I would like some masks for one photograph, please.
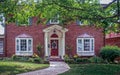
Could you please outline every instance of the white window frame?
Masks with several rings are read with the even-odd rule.
[[[16,38],[15,45],[16,55],[27,56],[32,56],[33,54],[33,39],[31,38]],[[27,42],[27,50],[25,51],[21,51],[20,44],[21,46],[20,41],[21,40],[26,40]],[[29,52],[28,47],[28,40],[31,40],[31,50]],[[17,50],[17,40],[19,40],[18,44],[19,42],[19,50]]]
[[[93,52],[95,51],[94,48],[95,43],[94,38],[77,38],[76,43],[77,41],[77,54],[81,56],[92,56],[96,53]],[[89,39],[90,41],[90,50],[88,51],[84,51],[84,41],[85,39]],[[82,50],[80,51],[78,47],[79,47],[78,41],[81,40],[82,40]],[[92,39],[93,41],[93,51],[92,48]]]
[[[4,46],[4,41],[2,40],[0,40],[0,42],[2,42],[2,46],[2,50],[0,50],[0,54],[3,54]],[[1,43],[0,43],[0,44],[1,44]]]
[[[59,15],[55,15],[58,17],[55,18],[58,18],[57,22],[52,22],[52,19],[50,19],[50,24],[59,24]]]
[[[1,12],[0,17],[2,20],[1,22],[0,20],[0,25],[4,24],[3,25],[5,24],[5,18],[3,12],[2,14]]]

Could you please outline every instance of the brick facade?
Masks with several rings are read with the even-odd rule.
[[[44,44],[44,34],[43,29],[49,26],[41,25],[42,24],[36,25],[34,24],[30,26],[18,26],[14,24],[10,24],[6,26],[6,56],[9,57],[13,55],[14,53],[15,55],[15,40],[16,36],[17,36],[24,33],[26,34],[30,34],[28,35],[32,36],[33,40],[33,52],[36,53],[37,53],[36,47],[40,42],[43,46]],[[102,29],[94,27],[95,26],[81,26],[77,25],[74,23],[65,27],[68,29],[68,32],[66,32],[65,37],[65,44],[68,45],[72,47],[72,51],[71,53],[72,55],[77,54],[76,51],[76,46],[77,48],[76,43],[77,45],[76,40],[78,36],[83,34],[86,33],[94,37],[95,39],[95,54],[97,55],[99,54],[99,50],[100,50],[102,46],[103,48],[103,43],[104,39],[103,39],[104,37],[103,36]],[[43,57],[44,55],[44,47],[43,49]],[[67,53],[67,49],[65,52]]]
[[[72,51],[72,55],[77,54],[76,52],[77,48],[76,43],[77,45],[76,40],[78,36],[83,34],[86,33],[94,37],[95,41],[95,55],[98,55],[100,50],[104,45],[104,37],[102,31],[102,29],[94,27],[95,26],[79,26],[75,24],[71,24],[73,25],[70,25],[67,27],[69,30],[70,31],[66,32],[66,45],[68,45],[72,46],[73,50]]]
[[[106,45],[109,45],[116,46],[120,47],[120,37],[116,37],[112,38],[107,38],[106,41]]]

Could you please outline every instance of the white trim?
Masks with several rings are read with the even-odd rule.
[[[59,15],[56,15],[56,19],[58,19],[57,22],[56,22],[53,21],[53,23],[51,18],[50,20],[50,24],[59,24]],[[52,18],[55,19],[55,17]]]
[[[45,42],[45,56],[48,56],[48,33],[46,32],[44,36]]]
[[[0,54],[3,54],[4,48],[4,41],[2,40],[0,40],[0,45],[2,46],[0,50]]]
[[[48,44],[50,44],[50,40],[53,39],[58,39],[59,44],[58,42],[59,45],[59,48],[58,53],[59,51],[58,56],[61,56],[63,60],[63,56],[65,55],[65,32],[66,32],[69,30],[58,25],[53,25],[49,27],[44,29],[43,31],[45,34],[44,35],[45,49],[45,56],[50,56],[51,54],[51,48],[49,47],[48,49]],[[56,33],[58,36],[58,38],[53,38],[49,37],[53,34],[53,30],[56,29]]]
[[[55,30],[60,30],[62,32],[67,32],[69,30],[58,25],[53,25],[49,27],[44,29],[43,32],[50,32],[52,30],[57,29]]]
[[[25,56],[23,55],[27,56],[32,56],[33,54],[33,39],[31,38],[16,38],[15,43],[15,51],[16,55],[18,55]],[[21,46],[20,48],[21,43],[20,45],[20,40],[26,40],[27,44],[26,42],[27,50],[25,51],[21,51]],[[29,52],[28,47],[28,40],[31,40],[31,50]],[[19,50],[17,50],[17,39],[19,42],[18,41],[19,46]]]
[[[76,39],[77,47],[77,54],[81,56],[93,56],[94,54],[94,44],[95,46],[94,38],[78,38]],[[89,39],[90,41],[90,50],[88,51],[84,51],[84,41],[85,39]],[[82,48],[80,52],[79,50],[79,46],[78,41],[81,40],[81,47],[82,45],[81,49]],[[93,41],[93,51],[92,48],[92,39]]]

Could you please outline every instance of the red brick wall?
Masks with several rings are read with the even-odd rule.
[[[84,34],[85,33],[94,37],[95,41],[95,54],[98,55],[101,48],[102,47],[104,46],[104,37],[102,31],[102,29],[100,28],[96,28],[93,26],[79,26],[75,24],[71,24],[73,25],[70,25],[67,27],[69,31],[66,33],[66,45],[72,46],[73,50],[72,51],[72,55],[78,54],[75,52],[77,51],[76,40],[78,36]],[[66,51],[67,53],[67,50]]]
[[[11,55],[15,54],[15,37],[19,35],[25,33],[23,34],[28,34],[33,37],[33,48],[34,52],[38,52],[36,50],[36,46],[38,43],[42,43],[40,44],[44,45],[44,34],[43,29],[47,27],[42,25],[36,25],[34,22],[34,25],[26,27],[24,26],[17,26],[14,24],[10,24],[6,26],[6,49],[7,53],[6,53],[8,57],[13,56]],[[66,45],[68,45],[72,46],[73,50],[72,53],[73,55],[76,54],[76,40],[78,36],[83,34],[86,33],[94,37],[95,39],[95,51],[96,55],[98,55],[100,48],[103,47],[103,36],[102,29],[93,27],[94,26],[89,27],[91,26],[79,26],[75,24],[72,24],[66,27],[68,30],[68,32],[66,32],[66,36],[65,41],[66,41]],[[44,49],[43,50],[44,52]]]
[[[15,54],[15,37],[19,35],[25,33],[23,34],[27,34],[33,37],[33,48],[34,52],[38,52],[36,51],[36,47],[38,44],[39,43],[43,45],[44,45],[44,34],[42,30],[43,30],[44,26],[38,25],[34,25],[26,27],[24,26],[17,26],[13,24],[9,24],[11,25],[7,25],[6,28],[7,29],[6,34],[7,34],[6,38],[7,42],[6,40],[6,45],[7,49],[6,47],[7,52],[7,56],[13,56],[11,55]]]
[[[117,37],[113,38],[107,38],[106,41],[106,45],[109,45],[116,46],[120,47],[120,37]]]

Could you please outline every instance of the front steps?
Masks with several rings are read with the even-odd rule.
[[[65,61],[62,59],[58,56],[50,56],[49,61]]]

